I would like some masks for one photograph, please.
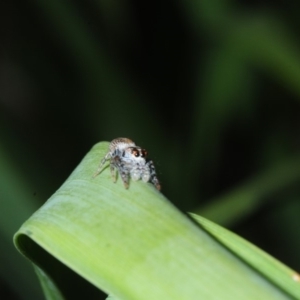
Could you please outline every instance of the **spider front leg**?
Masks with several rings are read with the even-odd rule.
[[[113,164],[110,164],[110,169],[111,175],[113,179],[114,184],[117,180],[117,174],[116,169]]]
[[[130,171],[129,173],[128,169],[124,163],[121,159],[120,156],[117,155],[111,159],[111,165],[110,163],[111,173],[114,181],[115,183],[117,178],[117,174],[118,172],[119,173],[122,179],[124,185],[127,190],[129,186],[129,177]],[[117,172],[116,171],[117,168]]]
[[[120,171],[122,170],[119,171],[123,182],[125,188],[128,189],[129,185],[129,175],[128,171],[124,170]]]
[[[103,168],[103,166],[107,160],[108,161],[111,157],[111,153],[109,151],[101,161],[98,168],[94,174],[93,177],[94,178],[102,172]]]

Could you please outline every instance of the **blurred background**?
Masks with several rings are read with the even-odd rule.
[[[43,299],[40,287],[31,265],[13,247],[12,236],[24,221],[56,191],[93,145],[101,140],[109,141],[117,137],[128,137],[147,150],[154,161],[162,184],[162,192],[178,207],[184,211],[195,212],[238,233],[296,270],[300,271],[300,120],[300,23],[299,16],[300,4],[296,1],[269,1],[183,0],[146,2],[131,0],[68,1],[64,0],[0,1],[0,174],[0,299]]]

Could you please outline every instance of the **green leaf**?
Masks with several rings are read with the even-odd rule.
[[[78,292],[79,284],[83,284],[82,289],[88,288],[86,280],[105,292],[123,300],[141,300],[166,299],[179,300],[202,299],[240,299],[293,299],[286,293],[230,251],[204,230],[199,227],[177,209],[149,183],[131,182],[129,189],[125,189],[120,179],[114,184],[108,168],[95,178],[92,177],[101,159],[107,151],[108,143],[98,143],[87,155],[63,185],[32,217],[25,222],[15,236],[14,241],[20,252],[30,259],[51,278],[66,299],[72,299],[72,293]]]
[[[122,299],[117,299],[117,298],[111,295],[110,295],[105,299],[108,300],[120,300]]]
[[[292,295],[297,299],[300,299],[300,275],[260,249],[237,235],[222,227],[200,216],[194,214],[190,214],[198,223],[221,243],[252,267],[276,285],[286,292]]]
[[[45,296],[47,300],[63,300],[64,298],[59,290],[48,275],[42,270],[38,267],[34,265],[34,268],[37,275],[39,279]]]

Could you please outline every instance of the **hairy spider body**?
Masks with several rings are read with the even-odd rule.
[[[114,182],[116,182],[117,176],[117,172],[119,173],[126,189],[129,187],[129,181],[130,177],[133,181],[141,180],[145,182],[151,182],[159,191],[161,188],[159,181],[157,177],[153,161],[147,158],[147,151],[138,146],[131,140],[127,138],[116,138],[110,143],[108,152],[102,160],[94,176],[94,177],[101,173],[102,168],[106,161],[110,161],[110,169]]]

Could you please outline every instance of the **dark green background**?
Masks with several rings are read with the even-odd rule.
[[[300,270],[300,186],[300,159],[300,73],[299,16],[300,6],[297,1],[233,1],[217,0],[139,1],[113,0],[83,1],[52,0],[16,1],[0,2],[0,167],[1,171],[0,196],[0,299],[41,299],[41,291],[30,264],[17,253],[12,244],[12,235],[18,228],[64,181],[95,142],[121,137],[128,137],[147,150],[155,163],[164,193],[174,204],[184,211],[210,212],[208,217],[218,211],[213,221],[224,225],[245,237],[293,268]],[[236,192],[239,203],[230,200],[219,212],[220,207]],[[250,193],[253,197],[243,207],[244,200]],[[234,213],[237,205],[241,206],[238,215]]]

